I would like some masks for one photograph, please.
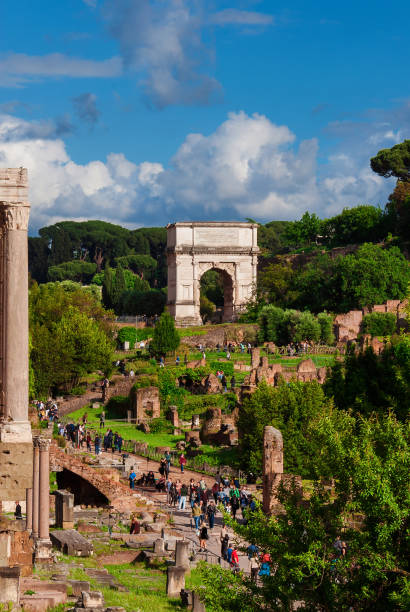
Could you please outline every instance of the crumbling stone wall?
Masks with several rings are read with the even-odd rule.
[[[68,470],[86,480],[104,496],[107,498],[111,505],[115,506],[116,502],[121,500],[124,497],[132,497],[132,492],[129,488],[122,484],[106,477],[98,471],[83,462],[75,456],[66,454],[53,442],[50,447],[50,471],[60,471],[64,469]]]
[[[150,386],[152,387],[143,387],[132,391],[131,398],[132,409],[134,417],[138,423],[146,422],[151,419],[160,417],[160,408],[159,389],[156,387]]]
[[[399,300],[387,300],[385,304],[374,305],[360,310],[352,310],[347,313],[337,315],[334,320],[334,328],[336,341],[345,343],[351,341],[356,340],[361,330],[361,326],[364,315],[374,312],[387,313],[392,313],[396,315],[398,323],[405,308],[408,300],[401,301]]]

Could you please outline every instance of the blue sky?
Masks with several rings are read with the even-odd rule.
[[[182,219],[295,219],[308,209],[324,217],[359,203],[384,204],[394,184],[371,173],[368,157],[410,136],[410,104],[408,28],[410,5],[393,0],[388,7],[379,0],[337,3],[314,1],[281,2],[250,0],[77,0],[53,2],[23,0],[4,7],[0,31],[0,166],[28,166],[31,180],[31,231],[62,219],[99,218],[133,227],[164,224]]]

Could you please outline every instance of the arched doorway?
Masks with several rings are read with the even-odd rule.
[[[212,267],[203,273],[200,279],[200,309],[202,320],[216,323],[232,321],[233,316],[233,305],[234,301],[233,288],[234,286],[232,277],[227,271],[216,267]]]
[[[57,484],[58,488],[68,490],[74,494],[74,501],[75,505],[79,505],[83,504],[95,506],[105,506],[110,504],[108,498],[89,482],[80,476],[65,468],[61,471],[56,473]]]

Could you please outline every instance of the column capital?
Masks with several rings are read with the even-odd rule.
[[[35,448],[39,448],[39,444],[40,436],[38,435],[34,435],[32,439],[33,443],[33,447]]]
[[[28,202],[12,202],[4,201],[0,203],[0,226],[6,230],[18,230],[27,231],[30,211],[30,206]]]
[[[50,445],[51,441],[49,438],[41,437],[39,437],[38,440],[38,445],[40,449],[40,451],[45,451],[49,450]]]

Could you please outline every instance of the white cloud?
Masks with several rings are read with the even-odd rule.
[[[241,25],[256,26],[271,25],[274,20],[272,15],[257,12],[234,9],[231,8],[222,10],[210,15],[209,19],[210,23],[213,23],[217,25]]]
[[[59,53],[55,53],[42,56],[32,56],[24,54],[11,53],[0,58],[0,86],[7,87],[21,87],[34,80],[41,80],[46,77],[99,78],[115,77],[120,75],[122,71],[121,58],[113,57],[102,61],[71,57]]]
[[[395,181],[383,179],[371,171],[368,160],[377,150],[371,142],[372,135],[366,123],[365,138],[358,131],[355,135],[361,146],[354,147],[351,129],[346,143],[339,144],[326,163],[317,164],[318,144],[316,138],[296,143],[295,136],[287,126],[276,125],[263,115],[238,112],[229,114],[226,120],[211,134],[189,134],[166,166],[154,161],[145,161],[137,165],[120,153],[110,153],[105,160],[93,160],[86,164],[78,164],[70,158],[53,122],[30,122],[7,115],[0,116],[0,166],[13,167],[26,166],[29,170],[32,207],[31,224],[34,229],[64,219],[99,218],[128,226],[163,225],[170,221],[188,219],[228,220],[251,216],[262,221],[299,218],[306,210],[325,216],[337,213],[344,207],[363,203],[384,204]],[[390,147],[400,126],[375,123],[373,135],[382,134],[381,145]]]
[[[209,103],[220,90],[220,85],[209,73],[209,54],[201,37],[202,21],[199,12],[195,10],[195,4],[186,0],[165,0],[159,3],[151,0],[140,0],[136,3],[125,0],[111,0],[104,6],[104,13],[110,34],[118,41],[125,66],[141,75],[143,89],[146,96],[154,105],[161,108],[170,104],[178,104]]]

